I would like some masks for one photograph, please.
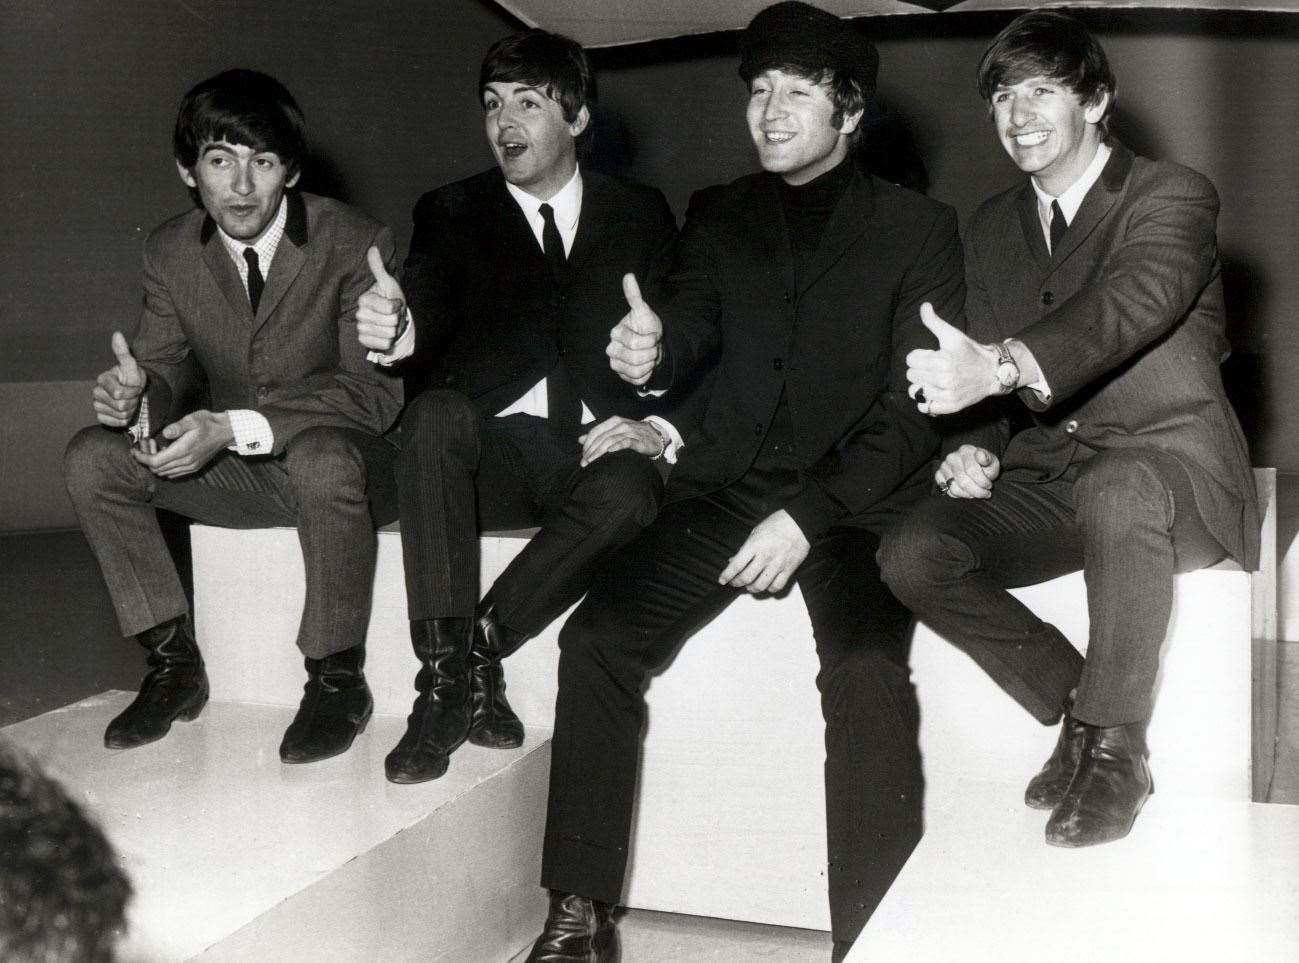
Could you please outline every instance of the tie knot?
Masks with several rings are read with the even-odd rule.
[[[244,258],[249,268],[250,272],[259,270],[259,258],[256,250],[252,247],[246,247],[243,252]]]
[[[1054,252],[1064,235],[1068,225],[1058,200],[1053,200],[1051,204],[1051,218],[1049,228],[1051,251]]]
[[[550,225],[554,225],[554,212],[552,207],[547,203],[542,203],[539,207],[539,211],[545,224]]]

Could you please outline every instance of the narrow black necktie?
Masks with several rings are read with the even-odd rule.
[[[253,313],[256,314],[265,282],[259,266],[259,260],[256,250],[251,247],[246,247],[243,252],[248,268],[247,286],[249,298]]]
[[[562,283],[566,273],[567,263],[562,238],[555,222],[553,208],[548,204],[542,203],[539,208],[543,221],[542,243],[547,264],[554,279],[557,283]]]
[[[1049,230],[1052,255],[1056,252],[1068,226],[1059,204],[1057,200],[1053,200],[1051,207],[1052,215]]]

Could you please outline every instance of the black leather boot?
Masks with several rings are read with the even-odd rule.
[[[469,659],[473,621],[467,617],[410,621],[410,630],[413,649],[421,664],[414,683],[417,693],[405,734],[385,759],[385,773],[391,782],[407,784],[437,779],[447,771],[450,755],[467,739],[470,718]]]
[[[525,963],[616,963],[621,956],[616,925],[612,918],[613,906],[589,898],[551,890],[549,914],[543,932],[535,943]]]
[[[1146,799],[1153,791],[1153,783],[1147,761],[1146,722],[1106,727],[1083,724],[1084,738],[1079,765],[1062,799],[1047,822],[1045,833],[1048,844],[1065,847],[1080,847],[1104,843],[1126,837]]]
[[[149,651],[147,662],[151,669],[143,680],[138,695],[127,708],[110,722],[105,731],[104,743],[107,748],[118,749],[132,748],[155,741],[166,735],[175,719],[190,721],[197,717],[208,700],[209,688],[200,651],[190,629],[187,616],[181,616],[138,634],[135,639]]]
[[[373,700],[362,671],[365,653],[364,645],[357,645],[320,659],[306,658],[304,662],[308,678],[297,714],[285,733],[279,751],[282,762],[296,764],[319,761],[345,752],[364,729],[373,711]]]
[[[1073,700],[1066,699],[1059,737],[1052,753],[1040,771],[1030,782],[1026,788],[1024,799],[1027,806],[1034,809],[1052,810],[1060,803],[1076,770],[1081,756],[1085,726],[1072,717]]]
[[[521,646],[527,638],[500,624],[496,617],[494,604],[485,599],[474,625],[473,643],[470,655],[471,685],[471,723],[469,741],[480,746],[505,749],[521,746],[524,739],[524,726],[505,699],[505,683],[501,660]]]

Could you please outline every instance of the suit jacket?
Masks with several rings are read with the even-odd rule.
[[[1016,336],[1032,351],[1053,393],[1045,405],[1034,392],[1022,388],[1019,395],[1032,412],[1032,425],[1009,438],[1002,455],[1002,468],[1029,480],[1056,478],[1070,466],[1105,450],[1154,446],[1175,456],[1188,469],[1201,517],[1224,548],[1247,568],[1257,567],[1260,520],[1245,439],[1222,386],[1219,367],[1227,352],[1221,272],[1216,241],[1217,194],[1208,179],[1180,165],[1144,159],[1112,141],[1113,152],[1055,252],[1048,254],[1030,183],[987,200],[975,214],[966,236],[969,331],[980,342]]]
[[[400,379],[368,362],[356,336],[354,314],[358,297],[372,284],[365,251],[373,243],[390,262],[394,247],[389,229],[360,212],[331,199],[290,191],[284,236],[271,263],[257,313],[253,315],[246,290],[211,218],[201,209],[178,216],[153,231],[144,245],[144,311],[132,351],[149,374],[148,391],[151,428],[155,431],[201,405],[215,410],[252,409],[266,417],[274,433],[274,453],[279,454],[298,431],[315,426],[349,427],[380,435],[392,425],[403,403]]]
[[[401,281],[417,328],[411,380],[416,387],[451,387],[472,398],[485,416],[492,416],[522,396],[563,359],[574,386],[598,420],[614,414],[637,418],[652,410],[610,368],[605,350],[611,329],[628,310],[621,287],[622,274],[633,271],[651,299],[671,260],[677,236],[675,221],[661,191],[583,169],[583,195],[577,230],[569,255],[566,283],[561,287],[552,279],[543,253],[521,209],[509,193],[500,170],[495,168],[425,194],[415,205],[412,242]]]
[[[784,391],[791,420],[802,491],[785,507],[810,541],[835,523],[877,528],[924,489],[926,465],[940,443],[933,422],[907,398],[906,353],[934,342],[919,320],[919,305],[926,300],[959,324],[963,293],[961,249],[954,212],[946,206],[855,170],[798,284],[776,176],[764,173],[745,177],[692,202],[668,299],[659,310],[664,323],[665,369],[673,383],[717,358],[711,391],[695,421],[679,423],[687,446],[669,478],[668,499],[687,498],[719,489],[739,480],[753,464]]]

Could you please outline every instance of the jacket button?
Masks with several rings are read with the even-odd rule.
[[[1044,305],[1049,306],[1053,304],[1055,299],[1053,293],[1050,291],[1044,291],[1041,296],[1041,303]]]
[[[789,304],[791,301],[791,295],[787,291],[782,294],[784,303]]]
[[[761,436],[764,431],[764,426],[759,423],[754,425],[754,432],[755,436]]]
[[[781,371],[784,367],[783,360],[778,357],[773,359],[772,363],[773,369],[777,371]]]
[[[1066,423],[1065,428],[1066,433],[1070,433],[1071,434],[1077,431],[1079,424],[1076,420],[1071,419]]]

